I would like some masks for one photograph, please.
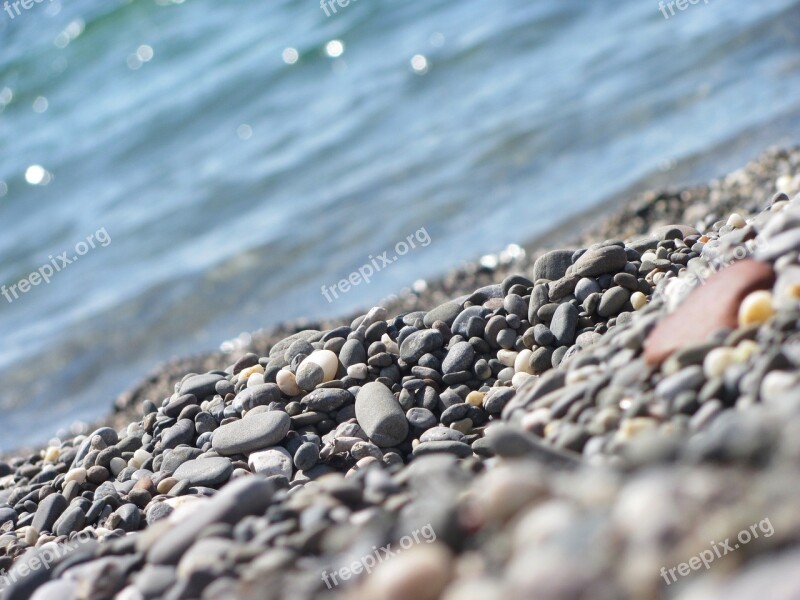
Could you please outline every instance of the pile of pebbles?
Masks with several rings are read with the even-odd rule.
[[[245,353],[224,368],[184,374],[158,403],[144,398],[139,418],[51,444],[40,452],[0,462],[0,570],[0,598],[122,598],[312,598],[328,596],[464,600],[481,597],[560,598],[748,597],[748,589],[796,597],[789,570],[800,540],[800,519],[793,507],[798,485],[791,475],[800,463],[800,396],[800,198],[774,192],[766,199],[756,194],[722,219],[658,224],[648,234],[541,253],[524,275],[505,272],[503,279],[441,303],[431,310],[410,310],[393,317],[379,306],[343,325],[293,332],[262,353]],[[775,530],[706,571],[669,583],[660,573],[708,547],[709,540],[730,537],[767,517]],[[788,165],[800,165],[799,150],[768,153],[783,178]],[[651,202],[663,215],[674,216],[670,203]],[[397,546],[422,530],[436,534]],[[381,559],[364,574],[367,555]],[[795,185],[782,178],[770,187]],[[745,175],[728,182],[741,188]]]

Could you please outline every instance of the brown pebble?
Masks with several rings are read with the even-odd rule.
[[[675,311],[660,322],[658,326],[650,333],[645,342],[645,361],[651,365],[659,365],[675,351],[691,344],[705,342],[716,332],[727,328],[734,329],[738,326],[738,313],[742,300],[752,291],[771,288],[775,279],[775,273],[769,264],[759,261],[747,259],[735,263],[710,277],[705,283],[695,288]]]
[[[105,467],[99,466],[94,466],[89,468],[87,472],[87,480],[91,483],[98,485],[108,480],[109,476],[109,471]]]

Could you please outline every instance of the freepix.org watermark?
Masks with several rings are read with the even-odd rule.
[[[748,529],[743,529],[737,536],[737,541],[731,544],[730,537],[721,542],[710,541],[711,548],[701,551],[697,556],[692,556],[689,560],[669,569],[662,567],[660,572],[668,586],[677,581],[678,575],[686,576],[703,566],[708,570],[715,559],[721,558],[753,540],[759,538],[759,532],[767,539],[775,533],[769,518],[765,518],[756,524],[751,525]]]
[[[327,17],[337,13],[336,4],[341,8],[345,8],[351,4],[356,2],[358,0],[320,0],[320,6],[323,11]]]
[[[394,255],[390,257],[388,250],[377,256],[369,255],[369,261],[352,273],[346,278],[331,286],[321,285],[321,293],[330,304],[339,297],[339,293],[344,294],[362,283],[369,283],[375,274],[396,261],[401,257],[418,247],[427,247],[431,242],[431,238],[426,229],[422,227],[412,234],[407,236],[405,240],[398,242],[394,248]]]
[[[663,0],[659,2],[659,9],[667,21],[672,16],[676,15],[676,9],[681,12],[686,10],[691,5],[695,5],[701,2],[707,5],[709,4],[709,0],[675,0],[663,1]]]
[[[49,255],[50,262],[43,265],[26,277],[14,284],[0,286],[0,294],[10,303],[42,283],[49,284],[52,278],[56,273],[60,272],[99,245],[101,247],[107,247],[112,240],[104,227],[97,231],[75,245],[73,255],[69,256],[69,251],[65,251],[56,256]]]
[[[83,544],[95,540],[94,536],[89,531],[78,532],[73,540],[63,544],[52,543],[45,544],[37,550],[35,555],[28,558],[23,558],[7,572],[5,569],[0,570],[0,598],[4,590],[17,582],[20,578],[25,578],[32,573],[42,570],[47,571],[59,561],[77,549]]]
[[[321,576],[323,581],[329,590],[343,582],[364,573],[371,574],[372,570],[381,563],[424,541],[430,544],[436,540],[436,533],[430,523],[420,528],[401,538],[397,543],[398,548],[393,549],[391,543],[379,548],[373,545],[373,552],[355,561],[351,565],[342,567],[336,571],[329,573],[326,569]]]
[[[51,2],[53,0],[6,0],[3,5],[4,10],[12,20],[21,15],[23,10],[27,11],[33,8],[34,5],[43,3],[44,1]]]

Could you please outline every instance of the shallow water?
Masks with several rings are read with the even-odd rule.
[[[418,279],[439,275],[460,262],[526,239],[680,162],[694,177],[707,178],[741,164],[768,145],[800,140],[800,1],[700,3],[665,21],[655,1],[600,2],[501,0],[359,0],[328,18],[314,0],[210,2],[52,0],[37,4],[13,19],[0,11],[0,284],[10,286],[102,228],[110,238],[12,302],[0,297],[0,407],[4,426],[0,449],[40,441],[77,419],[104,414],[114,397],[165,358],[217,347],[224,339],[291,318],[334,316],[373,303]],[[432,243],[416,248],[329,304],[321,292],[424,226]]]

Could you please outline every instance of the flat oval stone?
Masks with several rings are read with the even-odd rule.
[[[182,463],[175,471],[173,477],[179,480],[183,480],[188,481],[191,486],[195,486],[216,487],[228,481],[233,471],[233,464],[229,459],[222,457],[210,457],[192,460]]]
[[[429,441],[421,443],[414,448],[413,453],[414,457],[441,453],[452,454],[460,458],[465,458],[472,455],[472,450],[471,446],[463,442],[457,441]]]
[[[201,401],[207,397],[214,394],[216,383],[224,379],[224,377],[218,374],[204,374],[190,377],[181,385],[178,393],[182,396],[189,394],[194,395],[197,399]]]
[[[624,268],[627,262],[627,256],[624,248],[615,245],[613,246],[606,246],[589,250],[582,255],[575,263],[573,270],[575,274],[584,277],[595,277],[602,274],[619,272]]]
[[[605,318],[618,314],[630,297],[630,292],[626,289],[620,286],[616,286],[609,289],[602,295],[598,309],[598,315]]]
[[[227,456],[237,454],[244,454],[276,445],[285,437],[291,426],[291,420],[288,414],[282,411],[269,411],[262,413],[254,414],[222,426],[213,433],[212,448],[222,455]]]
[[[414,364],[425,354],[433,352],[443,346],[444,342],[443,335],[437,330],[423,330],[412,333],[404,339],[400,348],[400,357],[408,363]]]
[[[250,410],[257,406],[267,406],[272,402],[277,402],[281,400],[281,392],[277,385],[272,383],[265,383],[246,388],[239,393],[233,401],[233,405],[236,410],[240,412]]]
[[[174,425],[163,432],[161,442],[162,448],[167,449],[171,449],[183,444],[191,444],[195,432],[194,421],[189,419],[182,419]]]
[[[335,410],[346,404],[354,402],[355,398],[348,390],[333,388],[321,388],[313,391],[306,396],[301,400],[302,404],[306,406],[313,411],[330,412]]]
[[[377,382],[371,382],[363,386],[358,393],[355,404],[356,417],[360,425],[371,441],[380,447],[392,447],[402,442],[408,434],[409,425],[404,412],[391,390],[381,383]]]
[[[423,323],[425,327],[431,327],[435,321],[441,321],[450,326],[452,326],[454,321],[461,311],[462,304],[453,301],[449,301],[437,307],[426,313],[423,319]]]

